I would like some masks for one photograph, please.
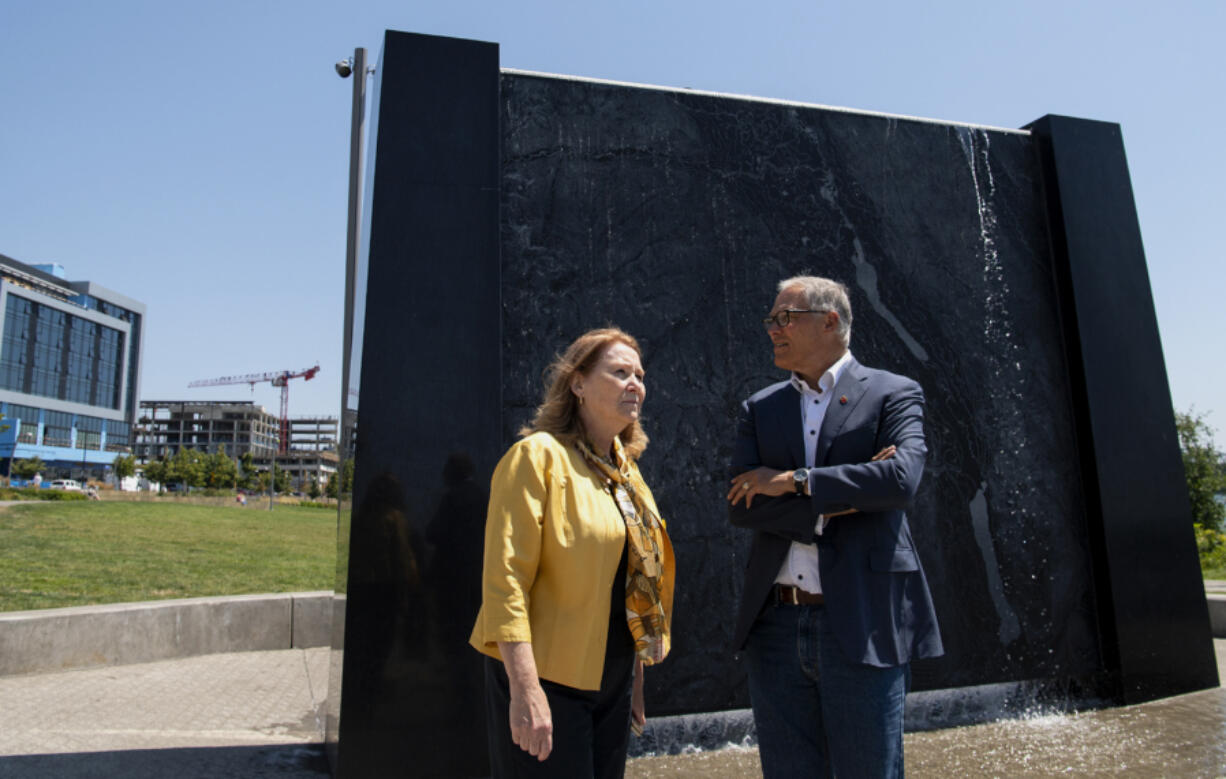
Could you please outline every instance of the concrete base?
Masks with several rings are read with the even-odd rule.
[[[330,640],[332,592],[318,592],[200,598],[0,613],[0,676],[87,667],[139,663],[217,653],[327,646]]]
[[[1208,592],[1206,596],[1212,635],[1216,638],[1226,638],[1226,594]]]

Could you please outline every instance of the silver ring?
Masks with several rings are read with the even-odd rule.
[[[742,490],[746,490],[750,489],[750,485],[751,486],[749,482],[743,482],[741,486]]]

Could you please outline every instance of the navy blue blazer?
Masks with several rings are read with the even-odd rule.
[[[921,481],[926,450],[922,419],[924,399],[919,384],[902,376],[862,366],[852,358],[835,386],[820,433],[814,467],[810,472],[811,496],[755,496],[750,510],[742,503],[730,508],[730,522],[754,532],[734,634],[734,647],[740,650],[766,601],[792,541],[817,543],[820,575],[827,616],[848,659],[884,668],[944,653],[929,590],[905,514]],[[800,396],[788,380],[767,387],[743,402],[729,477],[760,466],[791,471],[805,465]],[[815,534],[816,517],[850,508],[859,512],[832,518],[819,536]],[[872,455],[892,443],[898,451],[892,459],[871,463]]]

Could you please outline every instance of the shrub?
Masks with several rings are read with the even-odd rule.
[[[1226,534],[1210,528],[1205,527],[1199,523],[1194,524],[1195,535],[1202,571],[1220,571],[1226,568]]]
[[[28,487],[26,488],[0,488],[0,500],[33,500],[56,501],[86,500],[87,497],[84,492],[69,491],[56,489],[44,489]]]

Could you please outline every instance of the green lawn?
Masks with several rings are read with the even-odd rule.
[[[336,510],[279,505],[271,512],[254,507],[177,505],[166,503],[89,502],[39,503],[0,508],[0,611],[232,594],[330,590],[335,586]]]
[[[1205,580],[1226,580],[1226,568],[1216,567],[1202,567],[1202,575]]]

